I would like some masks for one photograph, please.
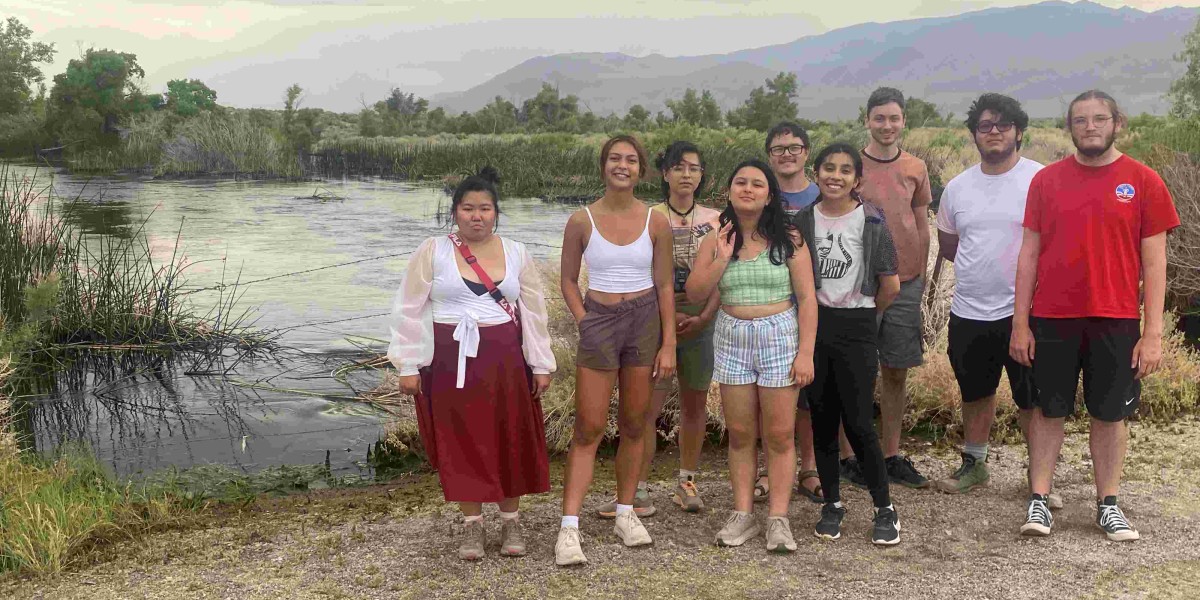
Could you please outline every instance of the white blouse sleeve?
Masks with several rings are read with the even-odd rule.
[[[390,341],[387,356],[399,371],[400,376],[417,375],[420,368],[431,365],[434,349],[433,324],[431,292],[433,279],[433,263],[435,239],[431,237],[421,244],[412,255],[394,300],[390,324]]]
[[[556,370],[556,361],[552,350],[548,326],[548,314],[541,275],[526,249],[522,244],[520,250],[522,261],[519,278],[521,290],[519,300],[523,347],[523,352],[527,363],[534,374],[550,374]]]

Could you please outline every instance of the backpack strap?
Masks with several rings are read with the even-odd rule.
[[[467,264],[472,268],[489,294],[496,302],[510,317],[513,323],[520,327],[519,319],[516,311],[496,286],[494,282],[479,264],[477,259],[471,252],[469,248],[454,232],[448,235],[453,245],[457,248]]]

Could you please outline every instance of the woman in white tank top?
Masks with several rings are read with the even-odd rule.
[[[616,533],[627,547],[652,543],[650,536],[632,509],[645,442],[653,433],[645,424],[654,378],[669,378],[674,374],[676,354],[672,235],[668,221],[661,213],[654,213],[632,193],[645,171],[646,155],[640,143],[631,136],[616,136],[605,143],[600,155],[600,171],[606,187],[603,197],[570,217],[564,232],[561,267],[561,283],[564,300],[578,324],[580,337],[576,361],[576,416],[573,441],[568,455],[564,486],[563,519],[555,549],[556,563],[561,566],[587,562],[581,547],[578,519],[592,477],[596,451],[606,429],[612,388],[619,380],[618,427]],[[587,267],[589,286],[586,301],[580,289],[579,274],[584,263]]]

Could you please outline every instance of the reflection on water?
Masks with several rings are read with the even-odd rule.
[[[201,314],[220,300],[222,283],[255,281],[241,290],[240,308],[251,308],[256,327],[284,331],[280,344],[293,350],[270,359],[243,362],[225,376],[199,376],[187,359],[99,356],[81,362],[55,375],[49,391],[26,399],[18,416],[27,443],[46,453],[69,440],[83,440],[121,475],[216,462],[249,470],[275,465],[324,463],[327,453],[334,471],[354,469],[380,435],[381,415],[363,405],[335,399],[351,392],[331,377],[340,354],[353,347],[347,340],[371,340],[380,349],[387,334],[387,312],[409,255],[424,238],[449,233],[444,218],[449,199],[441,189],[376,179],[292,183],[79,178],[53,173],[55,196],[78,201],[64,203],[60,215],[89,236],[124,236],[143,233],[156,260],[165,263],[175,255],[187,261],[186,277],[191,301]],[[526,199],[502,200],[501,234],[527,243],[536,258],[556,260],[562,228],[573,207]],[[322,188],[344,200],[312,199],[314,187]],[[24,169],[46,185],[51,173]],[[374,381],[358,381],[358,389],[369,388]]]

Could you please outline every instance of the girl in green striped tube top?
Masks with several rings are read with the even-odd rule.
[[[797,549],[787,519],[796,462],[794,431],[799,389],[812,381],[817,309],[810,253],[804,248],[803,237],[787,226],[779,186],[770,168],[760,160],[747,160],[738,166],[729,180],[729,204],[721,215],[719,231],[709,233],[701,243],[686,288],[689,302],[703,302],[716,287],[720,297],[714,332],[714,380],[720,384],[724,417],[729,438],[728,459],[735,508],[716,538],[717,545],[740,546],[764,530],[752,515],[753,491],[756,473],[756,443],[762,422],[769,488],[766,544],[768,551],[787,552]]]

